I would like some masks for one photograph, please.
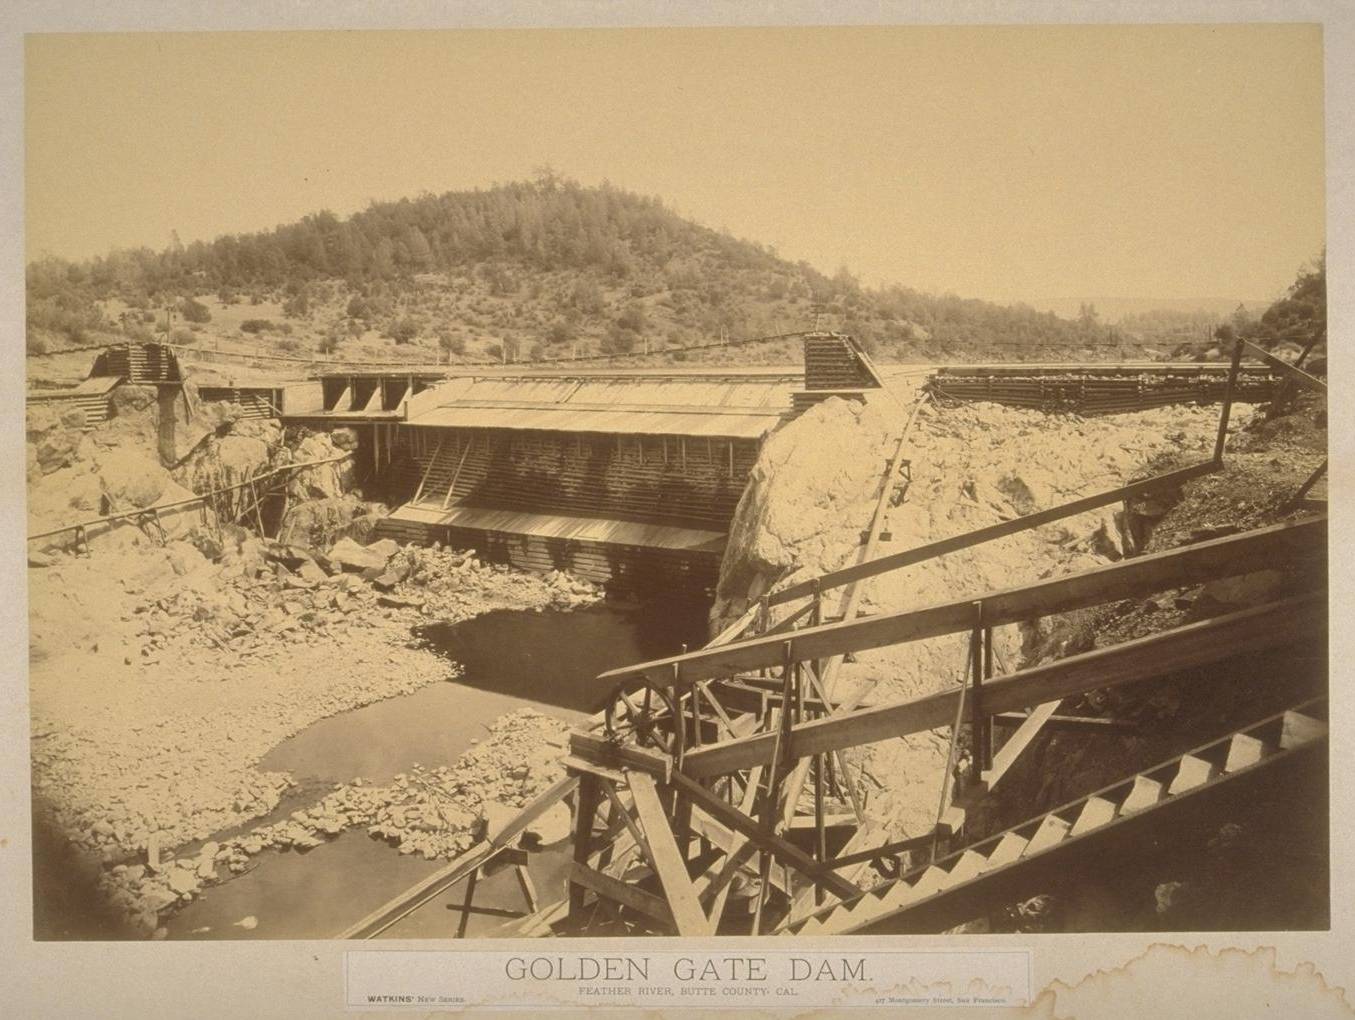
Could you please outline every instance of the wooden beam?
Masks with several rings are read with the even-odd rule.
[[[1133,733],[1142,729],[1141,725],[1128,720],[1105,717],[1076,716],[1051,714],[1045,721],[1045,726],[1052,730],[1075,730],[1099,732],[1104,734]],[[1030,716],[1023,713],[1004,712],[993,716],[993,722],[1006,726],[1020,726],[1029,721]]]
[[[1329,387],[1325,382],[1295,366],[1284,361],[1248,339],[1241,342],[1252,348],[1262,359],[1268,367],[1281,370],[1292,379],[1306,387],[1325,393]]]
[[[990,712],[1011,711],[1093,690],[1171,673],[1179,670],[1321,636],[1326,626],[1324,594],[1314,593],[1196,623],[1001,676],[984,685],[985,704]],[[952,689],[920,697],[804,723],[793,728],[788,753],[793,759],[946,726],[951,723],[961,691]],[[686,755],[683,780],[723,774],[770,761],[777,734],[763,733],[698,749]]]
[[[838,896],[845,899],[860,893],[858,888],[835,874],[830,869],[782,838],[765,832],[755,820],[729,805],[683,773],[674,772],[673,785],[692,798],[694,805],[735,831],[743,835],[761,849],[814,879],[819,880]]]
[[[585,866],[592,852],[593,834],[593,820],[600,802],[600,780],[591,775],[586,774],[580,777],[574,823],[573,846],[573,862]],[[569,883],[569,913],[571,920],[581,924],[584,889],[576,884]]]
[[[575,861],[571,866],[569,876],[571,883],[614,901],[671,927],[676,927],[676,920],[668,904],[661,898],[644,891],[636,885],[609,876]]]
[[[498,850],[524,831],[547,810],[562,799],[577,786],[577,777],[565,777],[552,785],[490,840],[478,843],[465,853],[403,893],[375,910],[336,937],[343,939],[366,939],[374,937],[448,889],[481,865]]]
[[[652,855],[653,864],[662,884],[679,936],[699,936],[713,934],[713,927],[704,913],[658,796],[653,777],[645,772],[628,772],[627,777],[633,800]]]
[[[932,845],[934,841],[934,834],[930,832],[924,835],[888,842],[867,850],[841,855],[828,863],[834,870],[873,861],[888,856],[895,856],[906,851],[923,849]]]
[[[824,590],[895,570],[965,548],[984,543],[1164,487],[1180,485],[1188,480],[1217,470],[1218,466],[1213,460],[1155,476],[1050,508],[883,557],[873,559],[790,586],[769,596],[771,604],[776,605],[812,595],[815,579]]]
[[[611,782],[601,781],[602,789],[612,804],[613,810],[618,815],[629,831],[632,838],[649,864],[657,871],[653,854],[646,839],[634,820],[631,816],[628,808],[622,801],[618,792]]]
[[[570,752],[575,756],[613,770],[641,770],[655,777],[659,782],[668,783],[672,770],[672,761],[669,756],[660,752],[630,744],[615,744],[604,735],[583,730],[573,730],[570,735]]]
[[[1289,568],[1304,559],[1326,561],[1326,514],[1116,562],[1066,576],[918,609],[861,618],[796,631],[790,639],[796,660],[816,659],[969,630],[973,626],[974,602],[983,602],[985,625],[996,627],[1047,615],[1270,568]],[[645,678],[655,685],[673,687],[675,673],[683,684],[782,664],[786,637],[776,634],[612,670],[598,676],[599,685],[610,687],[626,679]]]
[[[1023,719],[1016,730],[993,756],[993,765],[980,776],[990,790],[994,788],[1023,752],[1034,740],[1047,720],[1052,716],[1059,706],[1061,698],[1040,704]]]

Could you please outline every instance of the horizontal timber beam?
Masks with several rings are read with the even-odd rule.
[[[1320,638],[1326,627],[1326,605],[1323,593],[1314,593],[1196,623],[1001,676],[983,683],[983,708],[990,713],[1012,711],[1093,690],[1157,676],[1299,641]],[[787,754],[794,759],[952,725],[959,687],[924,696],[801,724],[792,728]],[[692,779],[725,774],[771,760],[776,734],[768,733],[695,749],[684,760],[683,773]]]
[[[1013,534],[1162,488],[1179,485],[1190,479],[1218,470],[1219,464],[1212,460],[1135,482],[1054,507],[889,555],[859,563],[788,587],[769,596],[769,605],[777,605],[812,595],[817,584],[820,590],[827,590],[875,576]]]
[[[600,685],[612,686],[624,680],[644,678],[655,685],[667,687],[784,664],[788,641],[793,661],[818,659],[970,630],[977,624],[975,603],[982,603],[982,625],[992,627],[1270,568],[1286,568],[1308,558],[1325,562],[1327,545],[1325,514],[1120,561],[1105,566],[1028,585],[971,596],[958,601],[806,628],[791,634],[756,638],[608,671],[597,677]]]

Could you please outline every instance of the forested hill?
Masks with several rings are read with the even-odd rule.
[[[375,204],[345,220],[325,211],[270,231],[171,246],[164,251],[126,250],[80,263],[45,258],[28,266],[29,350],[93,342],[106,335],[142,337],[169,329],[177,343],[237,341],[285,352],[367,357],[399,349],[453,360],[538,359],[577,354],[661,351],[824,326],[851,332],[883,359],[921,360],[979,355],[1017,359],[1083,355],[1123,339],[1088,313],[1075,322],[1023,307],[923,294],[905,287],[864,289],[845,268],[833,276],[676,215],[660,201],[607,186],[585,187],[544,172],[533,181]],[[759,352],[763,361],[793,357],[786,345]],[[756,361],[756,347],[736,355]]]

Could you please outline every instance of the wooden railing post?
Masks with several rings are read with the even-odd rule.
[[[982,710],[983,637],[983,606],[981,601],[973,603],[976,618],[970,639],[971,707],[971,782],[976,786],[981,778],[983,754],[981,749],[984,718]]]
[[[1239,337],[1235,344],[1221,411],[1213,458],[1214,464],[1222,465],[1229,422],[1237,378],[1239,373],[1244,341]]]

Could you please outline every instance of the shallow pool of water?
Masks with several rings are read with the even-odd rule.
[[[260,762],[262,770],[290,772],[306,796],[288,796],[277,817],[317,800],[333,785],[360,777],[381,784],[417,763],[431,767],[451,764],[502,714],[528,706],[575,723],[600,707],[608,692],[599,689],[594,677],[608,669],[702,644],[706,637],[706,603],[604,604],[566,613],[497,611],[462,623],[425,625],[415,632],[429,647],[462,664],[462,677],[320,721],[277,747]],[[444,864],[404,854],[361,830],[351,831],[307,852],[268,850],[254,858],[254,870],[205,891],[167,924],[173,938],[322,938],[331,937]],[[480,881],[466,935],[486,935],[526,908],[522,889],[510,868]],[[457,932],[464,883],[393,927],[388,934],[398,937],[449,937]],[[532,855],[529,871],[543,904],[560,897],[567,854],[556,850]],[[246,916],[257,920],[252,929],[237,925]]]

